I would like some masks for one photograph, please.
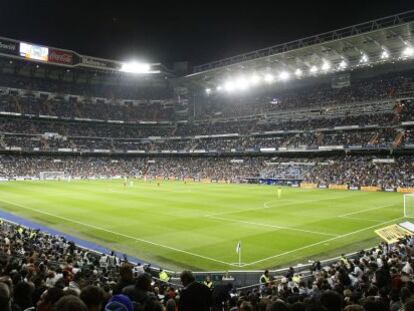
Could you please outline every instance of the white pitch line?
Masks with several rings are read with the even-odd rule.
[[[147,240],[134,237],[124,234],[112,231],[104,228],[89,224],[81,222],[68,218],[43,211],[25,206],[21,204],[15,203],[4,199],[0,199],[3,203],[11,204],[25,209],[33,211],[38,213],[48,215],[60,219],[77,224],[87,227],[93,228],[102,231],[106,232],[123,237],[133,240],[145,243],[159,247],[172,250],[178,252],[201,258],[207,260],[227,265],[234,266],[239,266],[233,264],[222,261],[212,258],[190,252],[172,247],[153,242]]]
[[[340,218],[352,220],[365,221],[378,223],[379,222],[383,220],[377,220],[371,219],[361,218],[353,217],[344,216],[340,217]]]
[[[358,230],[351,232],[335,237],[311,244],[295,249],[278,254],[246,264],[242,265],[244,266],[242,267],[249,266],[279,257],[293,253],[309,248],[329,242],[343,238],[352,235],[368,230],[372,229],[379,226],[392,222],[395,222],[396,220],[404,218],[405,217],[400,217],[387,221],[368,227]]]
[[[279,229],[284,230],[288,230],[301,232],[314,234],[319,235],[329,236],[333,237],[337,237],[339,235],[315,231],[308,230],[296,228],[295,227],[281,226],[269,224],[268,224],[246,221],[234,219],[225,218],[213,216],[206,216],[209,218],[218,220],[226,222],[232,222],[239,223],[256,226],[267,227]]]
[[[389,205],[384,205],[371,208],[365,209],[359,211],[353,212],[348,213],[339,215],[336,217],[344,217],[358,214],[367,212],[372,210],[376,210],[392,206],[396,205],[394,204],[387,204]]]

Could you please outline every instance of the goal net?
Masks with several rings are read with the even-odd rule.
[[[51,180],[64,179],[65,177],[65,173],[62,171],[43,171],[45,172],[40,172],[39,177],[42,180]]]
[[[404,194],[403,198],[404,210],[404,217],[410,217],[414,218],[414,193],[410,193],[412,194]]]

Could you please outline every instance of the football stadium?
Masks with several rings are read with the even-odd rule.
[[[149,310],[200,311],[208,310],[381,311],[414,310],[414,10],[372,20],[202,64],[149,62],[85,55],[69,46],[55,46],[10,37],[3,31],[0,38],[0,310]]]

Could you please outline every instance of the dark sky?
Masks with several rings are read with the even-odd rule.
[[[53,0],[0,0],[0,36],[8,37],[46,45],[75,50],[82,54],[120,60],[135,58],[153,62],[161,62],[168,65],[174,61],[187,60],[194,64],[200,64],[319,33],[412,9],[414,9],[414,0],[402,1],[398,0],[378,1],[373,0],[289,1],[272,0],[264,1],[209,1],[183,0],[165,1],[87,0],[81,1]]]

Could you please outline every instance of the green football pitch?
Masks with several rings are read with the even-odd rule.
[[[214,184],[171,182],[147,182],[135,180],[132,186],[125,188],[121,180],[79,181],[21,181],[0,183],[0,207],[4,210],[43,224],[60,231],[139,258],[165,268],[178,271],[185,268],[196,270],[251,270],[278,267],[331,257],[369,247],[379,242],[373,230],[403,220],[403,195],[398,193],[322,190],[283,188],[281,197],[277,198],[277,188],[273,186],[257,185]],[[241,241],[241,266],[235,247]]]

